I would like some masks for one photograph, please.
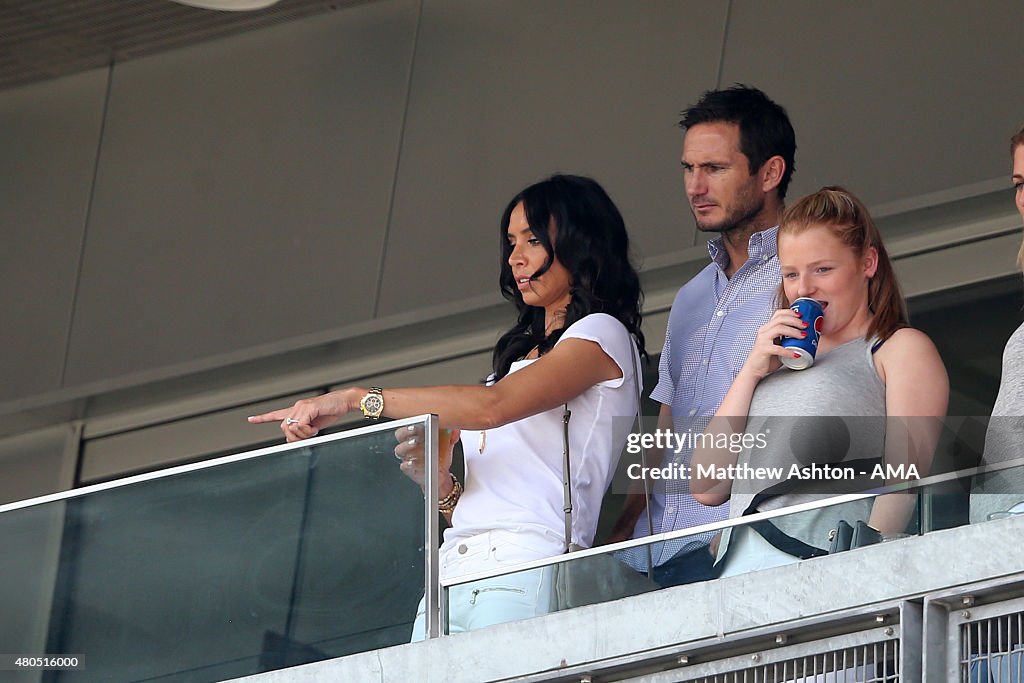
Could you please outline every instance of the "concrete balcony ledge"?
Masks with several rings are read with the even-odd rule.
[[[800,639],[800,632],[825,634],[895,625],[897,632],[908,617],[903,611],[907,605],[918,605],[979,586],[982,592],[1013,589],[1024,580],[1024,516],[940,531],[736,577],[686,586],[414,644],[404,645],[238,679],[247,683],[321,683],[341,681],[421,681],[429,683],[481,683],[485,681],[553,681],[620,680],[686,680],[683,668],[688,662],[718,657]],[[910,634],[902,649],[921,657],[920,608],[915,606],[918,635]],[[908,670],[902,680],[920,679],[920,671]]]

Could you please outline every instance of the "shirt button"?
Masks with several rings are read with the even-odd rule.
[[[703,359],[702,361],[702,365],[705,366],[707,366],[709,362],[708,359]]]
[[[725,313],[724,311],[720,310],[718,311],[716,311],[716,316],[720,317],[724,315]]]
[[[696,409],[693,409],[689,411],[689,416],[693,416],[697,413]]]
[[[468,547],[464,544],[460,544],[457,548],[457,552],[460,554],[464,554],[468,551]]]
[[[666,507],[665,512],[668,514],[674,514],[676,510],[675,506],[670,506]]]

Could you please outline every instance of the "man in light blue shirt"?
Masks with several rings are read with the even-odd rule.
[[[659,368],[659,380],[650,397],[662,404],[658,428],[673,428],[678,435],[701,435],[746,359],[758,329],[775,309],[775,295],[781,281],[776,249],[777,228],[790,178],[794,170],[795,135],[785,110],[755,88],[738,85],[727,89],[706,92],[696,104],[684,111],[680,126],[685,130],[681,160],[686,193],[699,231],[720,233],[707,244],[712,262],[679,290],[672,307]],[[691,497],[687,480],[680,478],[656,481],[650,513],[654,534],[677,530],[727,518],[728,506],[704,507]],[[708,549],[709,534],[653,546],[653,578],[665,587],[712,578],[712,556]],[[642,495],[631,495],[609,541],[651,534]],[[621,558],[638,570],[647,570],[647,549],[638,548],[623,552]],[[665,451],[664,462],[689,465],[691,449]]]

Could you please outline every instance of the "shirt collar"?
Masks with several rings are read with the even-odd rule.
[[[778,225],[768,229],[754,233],[750,238],[748,244],[748,260],[757,261],[766,261],[777,255],[777,241]],[[723,244],[723,240],[721,236],[708,241],[709,256],[722,270],[726,270],[729,265],[729,258],[728,253]]]

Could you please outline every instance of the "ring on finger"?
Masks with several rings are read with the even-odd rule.
[[[293,418],[288,417],[290,418],[286,418],[285,423],[287,425],[293,425],[298,424],[301,422],[297,419]]]

